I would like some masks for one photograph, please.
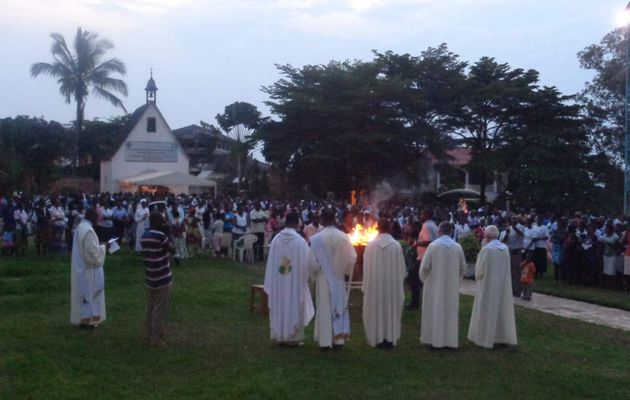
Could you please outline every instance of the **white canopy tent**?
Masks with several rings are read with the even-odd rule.
[[[147,171],[141,174],[121,180],[120,183],[129,186],[167,187],[171,192],[178,193],[189,193],[190,188],[205,188],[212,187],[216,189],[216,181],[202,178],[176,171],[170,172],[163,172]]]

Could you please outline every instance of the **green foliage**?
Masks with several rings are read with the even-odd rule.
[[[375,55],[374,60],[367,62],[359,61],[331,62],[326,65],[309,65],[300,69],[287,65],[277,67],[285,78],[263,89],[270,97],[268,104],[280,121],[270,120],[262,126],[256,137],[264,144],[263,155],[280,169],[288,173],[295,191],[309,191],[322,196],[331,191],[344,196],[350,189],[369,189],[384,178],[413,178],[419,170],[421,161],[428,151],[440,158],[449,139],[446,134],[451,126],[449,112],[453,106],[461,71],[465,65],[443,45],[436,49],[429,49],[417,57],[389,53]]]
[[[116,58],[102,60],[106,52],[113,48],[113,44],[108,40],[100,38],[97,34],[78,27],[71,49],[62,34],[56,33],[50,35],[53,41],[51,48],[51,52],[53,59],[52,63],[39,62],[31,65],[31,76],[36,77],[42,74],[58,79],[60,93],[69,105],[73,99],[76,103],[76,121],[77,133],[83,128],[84,110],[88,95],[92,94],[107,101],[114,106],[125,110],[122,102],[114,93],[119,93],[127,97],[127,84],[120,79],[112,78],[112,74],[126,74],[126,68],[123,62]]]
[[[48,122],[40,118],[34,118],[23,116],[13,118],[0,119],[0,148],[3,155],[0,159],[0,185],[9,190],[43,191],[49,187],[53,178],[57,174],[59,169],[54,163],[71,154],[68,150],[73,137],[70,131],[57,122]]]
[[[474,234],[469,234],[459,239],[459,244],[462,246],[467,264],[471,264],[476,262],[477,256],[480,250],[480,245],[477,239]]]
[[[122,136],[126,135],[125,128],[130,118],[130,114],[120,117],[113,118],[107,121],[95,120],[89,121],[85,121],[84,128],[81,132],[78,145],[80,158],[79,161],[79,174],[85,176],[98,180],[100,177],[100,162],[106,157],[116,151],[122,142]]]

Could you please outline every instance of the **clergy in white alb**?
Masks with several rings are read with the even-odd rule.
[[[85,212],[85,218],[77,227],[74,234],[73,241],[71,264],[71,313],[70,317],[71,323],[85,327],[94,327],[106,319],[103,266],[106,252],[106,245],[99,244],[98,238],[93,227],[97,220],[97,212],[90,208]]]
[[[286,228],[276,235],[271,243],[267,261],[264,283],[264,289],[268,297],[271,339],[281,343],[296,344],[304,341],[304,329],[313,317],[314,311],[311,295],[308,285],[309,275],[309,248],[306,242],[296,231],[299,221],[298,213],[291,213],[286,218]]]
[[[143,198],[138,206],[134,214],[134,220],[136,224],[135,237],[135,250],[138,254],[142,251],[141,240],[143,234],[149,227],[149,209],[147,206],[147,201]]]
[[[439,238],[429,245],[420,265],[419,278],[424,282],[421,321],[421,343],[437,348],[447,347],[458,348],[458,330],[459,290],[460,282],[466,268],[466,263],[462,247],[452,239],[453,231],[453,225],[447,222],[442,222],[438,229]]]
[[[368,344],[373,347],[378,346],[384,348],[395,346],[400,337],[401,327],[401,320],[404,304],[404,281],[406,274],[406,270],[403,252],[400,244],[389,233],[389,220],[383,218],[378,221],[379,235],[366,246],[363,265],[363,323]]]
[[[348,294],[345,282],[345,276],[351,276],[356,260],[356,252],[347,235],[342,232],[335,227],[335,217],[332,210],[325,210],[321,217],[324,228],[321,232],[311,237],[311,247],[309,255],[309,263],[310,275],[315,282],[316,292],[316,308],[314,334],[315,339],[322,349],[341,348],[350,334],[350,324],[348,306]]]
[[[497,240],[499,233],[497,228],[492,225],[486,228],[485,235],[488,244],[482,248],[477,257],[475,276],[477,284],[477,291],[474,299],[473,310],[468,335],[468,339],[479,346],[491,349],[496,344],[516,345],[517,341],[511,280],[510,253],[508,247]]]

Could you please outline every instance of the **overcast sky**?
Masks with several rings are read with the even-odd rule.
[[[58,32],[71,39],[79,25],[111,40],[116,46],[108,55],[118,57],[127,64],[128,73],[124,78],[131,92],[123,102],[130,112],[144,103],[144,88],[152,67],[158,88],[158,105],[173,129],[204,120],[215,124],[214,116],[234,101],[251,102],[267,113],[260,87],[274,83],[279,77],[274,64],[326,64],[329,60],[370,59],[372,50],[417,54],[428,47],[444,42],[465,61],[474,61],[483,56],[492,56],[515,67],[538,69],[543,84],[556,86],[566,94],[578,92],[591,75],[579,68],[576,53],[587,45],[597,42],[608,32],[620,25],[620,12],[626,5],[624,1],[612,0],[238,0],[0,0],[0,117],[28,115],[65,122],[74,120],[74,105],[65,105],[54,79],[42,76],[32,80],[29,71],[31,63],[50,60],[50,32]],[[91,97],[87,103],[86,117],[107,119],[123,112]]]

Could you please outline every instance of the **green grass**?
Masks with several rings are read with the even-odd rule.
[[[630,311],[630,295],[627,291],[609,289],[564,283],[554,283],[553,278],[553,268],[551,264],[545,277],[537,279],[534,286],[534,292],[536,292],[595,304]]]
[[[168,349],[151,349],[142,344],[139,336],[144,306],[143,278],[140,258],[129,254],[109,256],[106,263],[106,287],[108,320],[96,331],[83,331],[69,325],[69,260],[57,257],[14,259],[0,257],[0,399],[292,399],[589,399],[629,399],[630,333],[517,308],[519,346],[491,351],[480,349],[464,341],[470,316],[472,299],[462,296],[460,316],[462,347],[456,351],[433,351],[418,344],[420,318],[417,312],[404,314],[402,340],[394,351],[374,350],[365,344],[359,308],[352,308],[353,339],[341,352],[321,353],[312,339],[312,326],[308,330],[308,339],[303,348],[286,349],[274,346],[269,340],[267,316],[249,313],[250,284],[262,282],[263,267],[199,259],[174,269],[175,277]],[[361,299],[355,296],[352,303],[359,304]]]

